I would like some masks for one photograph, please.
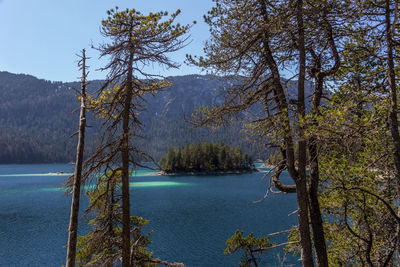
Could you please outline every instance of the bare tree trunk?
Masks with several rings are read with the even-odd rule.
[[[400,137],[398,121],[397,114],[398,110],[396,81],[394,64],[393,51],[392,31],[391,30],[392,26],[391,19],[390,0],[385,0],[385,19],[386,29],[385,31],[387,47],[388,78],[390,90],[390,98],[391,102],[389,119],[390,125],[390,129],[394,147],[393,148],[394,166],[395,166],[394,170],[397,186],[397,191],[400,196]],[[400,256],[400,246],[398,246],[398,253]],[[400,215],[400,208],[398,211],[398,215]]]
[[[69,234],[68,239],[67,252],[66,267],[75,267],[76,250],[77,236],[78,222],[79,208],[80,194],[81,178],[83,161],[84,147],[85,138],[86,120],[86,108],[85,104],[86,94],[86,60],[85,49],[83,49],[80,64],[82,72],[81,83],[81,90],[80,94],[81,100],[79,128],[77,149],[76,156],[76,162],[74,174],[73,187],[73,191],[71,207],[69,227]]]
[[[312,136],[309,140],[310,144],[308,145],[310,158],[310,181],[309,190],[310,212],[311,223],[313,231],[313,235],[314,245],[316,253],[316,262],[317,266],[322,267],[328,267],[328,259],[325,240],[322,217],[318,197],[319,171],[318,160],[317,147],[315,139]]]
[[[122,148],[121,154],[122,160],[122,267],[130,267],[130,207],[129,184],[129,147],[130,125],[129,127],[130,115],[131,103],[133,95],[132,69],[133,59],[133,54],[134,53],[130,52],[129,60],[129,64],[127,76],[127,81],[125,87],[125,99],[123,115],[123,123]]]
[[[309,233],[308,208],[308,195],[307,188],[306,169],[307,159],[306,161],[307,153],[307,147],[304,126],[300,125],[299,130],[298,153],[298,177],[295,181],[297,194],[299,229],[300,233]],[[298,27],[299,66],[298,91],[298,100],[297,104],[299,121],[303,121],[305,117],[305,92],[304,92],[306,68],[306,59],[305,48],[304,33],[303,10],[303,0],[298,0],[297,3],[296,12]],[[313,266],[311,239],[309,234],[305,235],[303,234],[300,241],[301,243],[303,266]]]
[[[313,262],[312,251],[311,239],[310,234],[308,214],[308,195],[306,183],[306,180],[300,179],[296,179],[296,186],[298,209],[298,218],[300,238],[301,254],[302,266],[306,267],[310,267],[314,266]]]
[[[316,254],[316,262],[317,266],[322,267],[328,267],[328,259],[323,226],[322,216],[319,203],[318,197],[319,175],[319,167],[317,146],[315,138],[311,136],[308,141],[309,141],[308,145],[310,166],[309,192],[310,212],[311,226],[312,224],[314,245]],[[317,77],[313,102],[312,109],[313,114],[317,115],[320,104],[322,94],[323,86],[323,76],[320,72]],[[315,119],[314,121],[315,125],[316,123]]]
[[[310,233],[308,215],[308,194],[305,176],[301,177],[300,176],[295,168],[293,142],[289,132],[285,134],[284,138],[286,157],[286,166],[289,174],[295,182],[296,186],[298,209],[298,217],[300,238],[301,258],[303,266],[308,267],[312,267],[313,265],[312,247]],[[283,114],[287,108],[287,104],[277,68],[273,61],[270,61],[272,74],[274,80],[275,94],[279,99],[278,107]],[[288,130],[290,126],[289,122],[288,113],[282,120],[283,128]],[[267,53],[267,57],[273,60],[272,58],[272,54]]]
[[[305,63],[306,56],[305,51],[304,34],[303,11],[303,0],[297,0],[297,14],[298,30],[299,64],[298,92],[298,99],[297,104],[298,110],[297,110],[299,122],[303,121],[305,117],[305,94],[304,92],[306,68]],[[306,156],[307,158],[306,143],[304,125],[300,125],[299,128],[298,154],[298,165],[299,179],[306,181],[306,162],[307,164]]]
[[[296,186],[298,209],[298,217],[300,238],[301,256],[303,266],[308,267],[312,267],[313,265],[312,248],[309,225],[308,214],[308,195],[305,176],[301,177],[295,169],[293,143],[289,130],[284,137],[286,152],[286,164],[289,174],[295,182]],[[283,88],[281,84],[280,78],[277,67],[273,60],[271,51],[270,51],[268,46],[266,47],[267,53],[267,61],[269,62],[274,82],[275,94],[278,98],[278,107],[285,117],[281,121],[284,129],[289,129],[290,127],[287,111],[288,110]]]

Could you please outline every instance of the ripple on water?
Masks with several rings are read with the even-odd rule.
[[[160,187],[168,187],[187,186],[191,186],[195,185],[194,183],[190,183],[171,181],[147,181],[145,182],[133,182],[128,185],[132,188],[139,188]],[[42,187],[44,188],[28,189],[16,189],[4,190],[0,190],[1,193],[13,194],[20,193],[44,192],[58,192],[56,191],[65,192],[64,188],[60,187]],[[89,185],[84,187],[85,191],[87,189],[93,188],[94,187]]]
[[[0,175],[0,177],[43,177],[52,176],[67,177],[72,175],[74,173],[32,173],[30,174],[4,174]]]
[[[67,177],[73,175],[73,173],[65,172],[50,172],[48,173],[26,173],[6,174],[0,174],[0,177],[46,177],[50,176]],[[153,170],[135,170],[137,171],[133,171],[131,177],[138,177],[155,176],[156,172]]]

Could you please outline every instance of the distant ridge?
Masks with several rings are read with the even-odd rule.
[[[15,74],[0,70],[0,148],[0,163],[60,163],[73,161],[75,157],[75,139],[69,136],[77,130],[77,114],[70,114],[79,106],[73,88],[79,88],[79,82],[53,82],[25,74]],[[196,106],[205,105],[213,105],[221,102],[224,89],[230,86],[230,81],[224,78],[210,75],[186,75],[169,77],[173,85],[153,97],[147,97],[147,111],[141,114],[141,119],[146,124],[142,134],[148,138],[138,141],[139,146],[158,160],[171,147],[182,146],[186,144],[206,141],[211,142],[223,141],[230,146],[238,146],[244,151],[250,154],[255,158],[266,157],[264,148],[260,149],[257,145],[247,141],[239,123],[230,126],[216,131],[204,128],[200,129],[194,129],[183,120],[183,115],[190,117]],[[87,153],[92,150],[96,141],[96,129],[99,123],[89,116],[89,122],[94,128],[89,129]],[[91,81],[89,90],[93,90],[101,86],[102,80]]]

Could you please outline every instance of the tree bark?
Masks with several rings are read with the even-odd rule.
[[[86,61],[85,48],[82,51],[81,69],[82,67],[81,88],[81,99],[79,127],[78,140],[76,156],[76,162],[74,174],[73,188],[69,227],[69,234],[68,239],[67,252],[66,267],[75,267],[76,251],[77,236],[78,224],[79,206],[80,198],[80,191],[82,171],[84,148],[85,137],[86,121],[86,108],[85,104],[86,94]]]
[[[125,100],[123,114],[123,126],[121,158],[122,158],[122,267],[130,267],[130,206],[129,183],[129,144],[130,128],[129,124],[130,118],[130,113],[131,103],[133,95],[133,85],[132,78],[133,70],[132,66],[133,62],[133,53],[130,51],[128,71],[127,74],[127,79],[125,87]]]
[[[289,174],[296,184],[296,188],[298,208],[298,217],[300,237],[301,255],[303,266],[308,267],[312,267],[313,265],[312,247],[310,233],[308,215],[308,195],[305,176],[301,177],[300,176],[295,168],[293,142],[290,134],[291,130],[286,130],[284,138],[286,153],[286,166]],[[278,106],[279,110],[286,116],[281,120],[283,124],[284,129],[289,129],[290,125],[287,110],[287,102],[282,100],[286,100],[277,67],[274,61],[270,61],[271,70],[274,81],[275,93],[280,99]],[[271,53],[267,57],[273,60]]]
[[[295,183],[296,183],[296,187],[298,208],[298,218],[300,238],[301,256],[302,266],[306,267],[310,267],[314,266],[313,262],[311,241],[309,225],[308,212],[308,195],[306,183],[306,180],[301,179],[297,179]]]
[[[322,216],[319,203],[318,197],[319,175],[319,169],[318,154],[316,140],[312,135],[308,141],[309,158],[310,166],[310,175],[309,189],[310,215],[311,223],[313,231],[313,236],[314,244],[316,255],[316,260],[317,266],[324,267],[328,267],[328,259],[325,238],[323,226]],[[322,94],[323,86],[323,75],[320,73],[318,73],[315,88],[315,90],[312,108],[312,113],[317,116]],[[314,120],[314,124],[318,123]],[[320,71],[320,65],[319,68]]]
[[[295,182],[296,184],[298,208],[299,229],[300,233],[308,233],[307,235],[301,235],[300,243],[301,243],[303,266],[313,266],[311,239],[309,234],[308,208],[308,203],[307,180],[306,176],[307,152],[307,145],[304,126],[301,122],[304,121],[305,115],[305,94],[304,90],[306,70],[306,59],[304,33],[303,10],[303,0],[297,0],[296,12],[298,32],[299,67],[298,90],[297,113],[299,123],[300,121],[299,130],[298,153],[298,177]]]
[[[310,137],[308,146],[310,158],[310,180],[309,191],[310,213],[311,223],[313,232],[313,236],[314,244],[316,255],[316,262],[317,266],[322,267],[328,267],[328,259],[325,240],[322,217],[318,197],[319,172],[317,148],[316,141],[314,137]]]
[[[306,75],[305,66],[305,61],[306,57],[305,52],[304,33],[303,14],[303,0],[297,0],[297,14],[298,32],[299,62],[299,67],[298,90],[297,113],[299,124],[300,122],[299,128],[298,154],[298,165],[299,179],[306,181],[306,162],[307,164],[306,156],[307,158],[306,144],[305,131],[304,126],[301,122],[304,121],[305,115],[305,95],[304,91],[305,81],[305,73]]]

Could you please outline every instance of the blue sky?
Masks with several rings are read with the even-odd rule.
[[[168,76],[201,73],[198,68],[187,66],[183,62],[187,53],[197,55],[202,54],[203,44],[209,35],[208,26],[204,24],[202,16],[213,6],[212,0],[84,0],[0,0],[0,70],[15,73],[23,73],[33,75],[39,78],[55,81],[75,81],[80,74],[76,67],[77,55],[83,47],[87,49],[87,54],[91,57],[89,61],[90,69],[89,79],[103,79],[106,73],[95,70],[104,65],[106,61],[98,59],[98,53],[90,47],[92,43],[96,45],[106,40],[100,35],[99,30],[101,19],[105,18],[107,10],[116,6],[123,8],[134,8],[145,14],[162,10],[172,12],[179,8],[183,11],[177,21],[181,23],[189,23],[196,19],[198,23],[191,29],[191,43],[179,52],[171,54],[172,59],[182,63],[180,70],[165,70],[155,66],[148,70],[154,73]]]

